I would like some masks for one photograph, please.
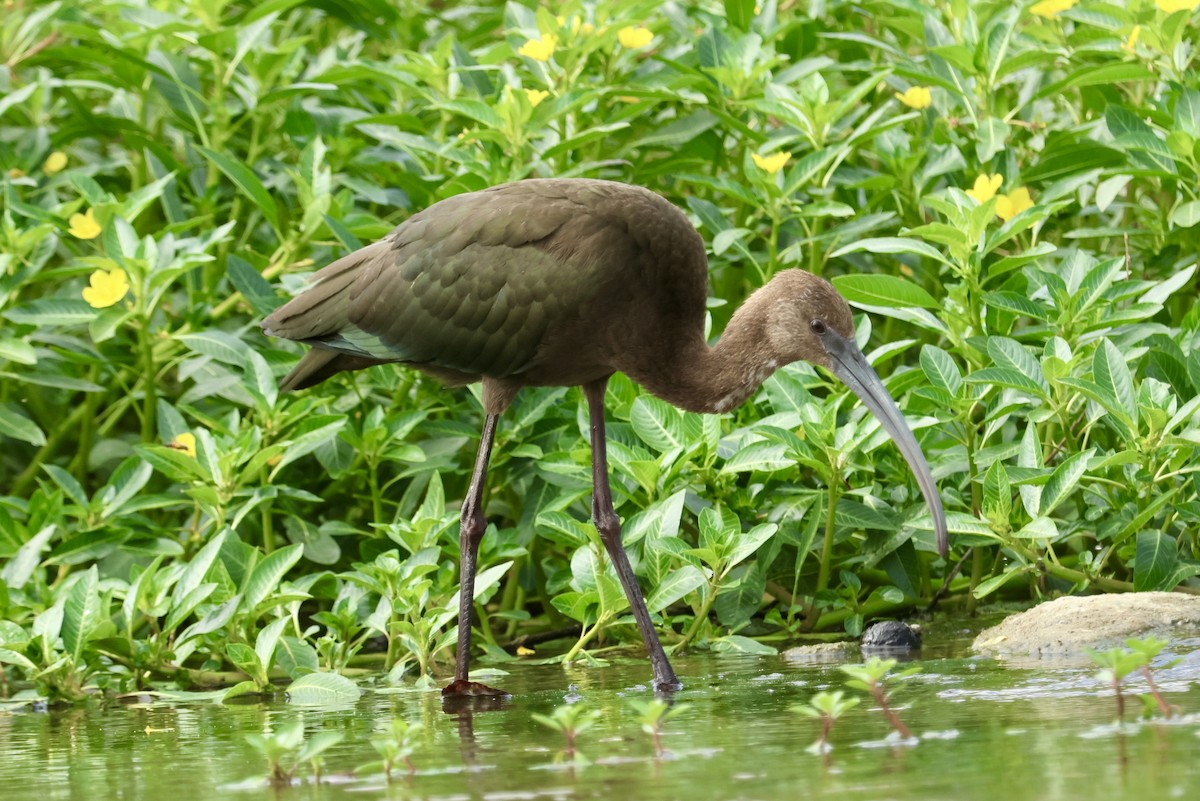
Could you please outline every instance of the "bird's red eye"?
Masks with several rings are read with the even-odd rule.
[[[817,318],[810,323],[811,330],[816,334],[820,336],[825,334],[827,330],[825,323]]]

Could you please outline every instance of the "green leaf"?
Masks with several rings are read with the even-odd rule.
[[[303,545],[293,544],[275,551],[264,558],[255,566],[247,581],[244,591],[241,609],[245,612],[253,614],[259,605],[269,595],[276,591],[285,574],[298,562],[303,552]]]
[[[234,286],[242,295],[258,316],[267,316],[279,305],[278,297],[274,289],[250,263],[230,253],[225,260],[229,277]]]
[[[1183,228],[1191,228],[1200,222],[1200,201],[1190,201],[1177,206],[1172,212],[1170,218],[1170,222],[1172,226]]]
[[[1098,65],[1089,63],[1076,69],[1065,78],[1059,81],[1045,85],[1037,94],[1038,98],[1055,97],[1064,93],[1067,89],[1086,86],[1126,84],[1135,81],[1151,81],[1159,79],[1157,75],[1140,64],[1133,62],[1113,62],[1108,64]]]
[[[848,302],[888,308],[938,308],[939,304],[925,289],[916,284],[896,276],[860,273],[837,276],[831,281]]]
[[[668,574],[666,578],[658,584],[646,599],[646,605],[648,610],[653,613],[661,611],[690,593],[705,585],[707,580],[703,572],[697,567],[693,565],[685,565]]]
[[[343,705],[356,703],[362,693],[358,686],[351,680],[337,673],[319,672],[302,676],[291,683],[286,690],[288,702],[295,705],[317,706],[324,705]]]
[[[82,325],[90,322],[99,314],[85,300],[55,298],[35,300],[5,311],[2,315],[14,323],[44,327]]]
[[[987,349],[989,355],[998,367],[1017,370],[1027,379],[1038,386],[1042,396],[1048,395],[1049,387],[1037,358],[1023,346],[1015,340],[1005,337],[992,336],[988,338]]]
[[[233,642],[226,644],[226,654],[232,664],[248,675],[256,682],[256,687],[266,676],[264,667],[255,650],[244,643]]]
[[[259,687],[257,683],[253,681],[242,681],[226,690],[222,696],[222,702],[241,696],[259,693]]]
[[[278,209],[274,200],[255,173],[247,166],[224,154],[196,144],[195,149],[207,158],[238,187],[241,192],[259,209],[277,234],[282,234]]]
[[[775,648],[742,635],[728,635],[710,641],[709,646],[714,652],[764,656],[773,656],[778,653]]]
[[[1002,462],[997,460],[990,467],[984,477],[984,509],[987,516],[996,518],[1002,521],[1008,521],[1012,511],[1012,492],[1008,474]]]
[[[932,386],[943,390],[954,397],[958,396],[963,384],[961,372],[951,356],[945,350],[933,345],[924,345],[921,350],[919,359],[922,370]]]
[[[32,345],[24,340],[11,337],[2,337],[0,341],[0,360],[6,360],[25,365],[34,365],[38,361],[36,352]]]
[[[272,481],[281,472],[284,467],[316,450],[334,438],[347,422],[345,418],[341,418],[299,435],[286,443],[286,449],[279,460],[272,469],[271,476]]]
[[[35,535],[21,545],[0,571],[0,578],[8,588],[16,590],[22,589],[30,579],[42,560],[41,553],[49,547],[49,543],[58,528],[52,523],[43,528]]]
[[[976,155],[979,162],[986,164],[998,153],[1004,150],[1010,129],[1007,123],[994,117],[989,117],[981,123],[977,129],[976,148]]]
[[[1049,517],[1036,517],[1019,530],[1013,533],[1012,537],[1016,539],[1030,539],[1043,540],[1051,542],[1059,538],[1059,532],[1056,523]]]
[[[1175,538],[1161,531],[1146,530],[1138,533],[1136,539],[1134,567],[1134,589],[1139,592],[1156,590],[1167,591],[1174,589],[1176,568],[1178,564],[1178,547]]]
[[[1016,292],[1002,291],[984,293],[984,301],[988,307],[998,309],[1039,320],[1048,321],[1052,312],[1042,304]]]
[[[1089,449],[1084,452],[1073,454],[1065,459],[1056,468],[1042,489],[1039,511],[1040,516],[1049,516],[1076,488],[1087,467],[1088,462],[1095,449]]]
[[[655,397],[643,394],[638,396],[634,402],[630,414],[630,421],[636,434],[649,446],[659,451],[664,452],[683,447],[686,443],[681,412],[669,404]]]
[[[1136,413],[1136,406],[1132,378],[1123,354],[1111,341],[1105,338],[1095,352],[1093,359],[1093,375],[1095,382],[1103,392],[1115,398],[1124,412],[1132,419]]]
[[[754,442],[740,449],[727,460],[720,470],[721,474],[732,474],[742,472],[772,472],[796,467],[795,463],[788,455],[789,450],[785,445],[767,442]]]
[[[1009,387],[1042,398],[1047,397],[1046,392],[1041,384],[1027,377],[1018,370],[1010,368],[998,367],[990,367],[974,371],[965,377],[966,382],[972,384],[988,384]]]
[[[284,616],[276,619],[262,629],[257,635],[254,649],[264,670],[269,670],[272,664],[275,650],[284,629],[291,621],[290,617]]]
[[[232,335],[216,330],[210,330],[192,333],[178,334],[176,338],[194,352],[212,357],[220,362],[244,369],[246,364],[246,359],[245,355],[248,350],[247,344]]]
[[[732,26],[742,31],[748,31],[755,16],[755,0],[724,0],[726,18]]]
[[[756,525],[748,531],[737,535],[733,547],[726,560],[726,568],[735,566],[753,554],[774,535],[778,528],[775,523]]]
[[[36,447],[44,446],[47,442],[44,432],[34,421],[30,419],[20,407],[11,403],[0,403],[0,436],[5,436],[25,442]]]
[[[63,619],[61,633],[65,650],[73,667],[82,667],[81,660],[83,649],[99,620],[100,614],[99,579],[96,565],[92,565],[72,586],[65,599],[63,610]]]
[[[937,249],[926,243],[898,237],[885,237],[862,239],[842,247],[830,254],[829,258],[837,258],[850,253],[867,251],[873,253],[891,254],[902,253],[927,257],[948,265],[953,266],[951,262]]]

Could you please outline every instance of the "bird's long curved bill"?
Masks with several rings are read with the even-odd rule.
[[[831,358],[831,369],[861,400],[878,419],[894,441],[913,472],[931,513],[939,553],[945,557],[948,551],[946,519],[938,491],[928,464],[920,447],[900,411],[879,377],[855,343],[829,330],[822,339]]]

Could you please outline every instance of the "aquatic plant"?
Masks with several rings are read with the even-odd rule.
[[[291,785],[299,764],[307,762],[312,769],[315,780],[319,784],[323,753],[341,741],[345,735],[341,732],[328,731],[318,732],[306,740],[304,736],[304,723],[300,720],[294,720],[262,733],[245,734],[245,741],[268,760],[268,782],[276,787]]]
[[[844,713],[860,703],[860,699],[855,697],[845,697],[842,690],[819,692],[805,704],[792,705],[791,709],[806,716],[821,719],[822,725],[818,738],[807,750],[816,753],[827,753],[831,748],[829,737],[834,722]]]
[[[578,703],[570,703],[557,706],[550,715],[535,713],[531,715],[532,719],[544,726],[561,733],[565,741],[563,755],[574,760],[577,756],[576,740],[579,734],[593,726],[600,719],[601,711],[594,709],[590,709]]]
[[[684,415],[618,374],[609,385],[611,478],[631,560],[663,637],[688,648],[762,653],[799,631],[859,629],[865,620],[927,605],[938,592],[967,608],[991,596],[1030,599],[1038,577],[1090,591],[1198,591],[1200,392],[1195,255],[1200,247],[1200,89],[1194,82],[1197,27],[1188,3],[1101,3],[1046,18],[1002,2],[901,2],[782,4],[773,0],[667,4],[574,2],[561,20],[534,0],[478,0],[449,15],[436,4],[377,1],[190,3],[169,0],[3,1],[0,25],[0,620],[0,689],[65,702],[183,683],[258,692],[316,670],[413,671],[441,683],[456,642],[458,520],[480,422],[479,395],[447,389],[417,371],[382,367],[340,376],[302,394],[277,391],[299,348],[261,335],[257,323],[301,287],[310,270],[358,248],[439,199],[528,176],[592,176],[647,186],[686,210],[708,245],[711,330],[720,333],[745,296],[781,270],[799,266],[829,278],[859,311],[858,330],[937,473],[953,533],[951,560],[940,559],[908,468],[849,394],[808,365],[784,366],[744,406],[723,415]],[[476,593],[475,642],[497,656],[515,638],[576,628],[576,651],[639,641],[589,520],[588,436],[577,391],[545,387],[521,392],[497,435]]]
[[[839,668],[851,677],[846,682],[847,686],[866,692],[872,697],[898,735],[906,740],[910,739],[914,736],[901,720],[889,702],[889,693],[885,684],[903,679],[918,672],[918,668],[911,668],[895,673],[890,672],[898,664],[896,659],[883,659],[873,656],[864,663],[857,665],[843,665]]]
[[[681,702],[668,702],[660,698],[654,698],[649,700],[637,699],[630,699],[629,704],[637,714],[642,731],[650,735],[654,744],[656,756],[660,757],[664,754],[661,738],[663,724],[668,720],[689,708],[690,704]]]
[[[1167,717],[1172,716],[1172,708],[1163,697],[1154,679],[1151,666],[1152,660],[1168,645],[1167,641],[1152,635],[1141,639],[1126,639],[1124,648],[1115,648],[1104,651],[1088,650],[1090,657],[1102,670],[1097,673],[1097,678],[1108,683],[1113,691],[1117,709],[1117,720],[1123,719],[1125,702],[1122,686],[1125,679],[1136,671],[1146,680],[1150,694],[1143,697],[1148,712],[1156,708]],[[1169,664],[1175,664],[1177,659]]]
[[[406,767],[409,776],[416,774],[416,768],[410,757],[418,749],[416,739],[424,727],[420,722],[411,722],[399,717],[392,719],[387,730],[371,739],[371,744],[381,757],[381,761],[369,763],[360,767],[358,772],[374,772],[381,769],[390,784],[397,765],[402,762]]]

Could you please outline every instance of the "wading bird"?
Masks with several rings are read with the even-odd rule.
[[[461,581],[456,676],[443,695],[467,695],[499,692],[467,680],[476,557],[486,525],[482,495],[497,421],[523,386],[580,386],[590,408],[594,521],[624,590],[651,661],[656,688],[681,687],[661,645],[623,546],[608,479],[603,401],[608,377],[620,370],[656,396],[690,412],[724,413],[742,404],[779,366],[803,359],[832,371],[880,420],[913,470],[932,515],[940,553],[947,551],[946,524],[937,489],[921,450],[886,388],[855,343],[851,308],[827,281],[800,270],[781,270],[738,309],[714,347],[704,337],[708,261],[702,239],[681,210],[650,190],[609,181],[585,179],[529,179],[445,199],[416,214],[379,241],[335,261],[315,274],[312,286],[262,321],[263,332],[313,346],[280,384],[285,391],[310,387],[337,373],[385,363],[406,363],[454,386],[482,381],[485,417],[480,444],[461,515]]]

